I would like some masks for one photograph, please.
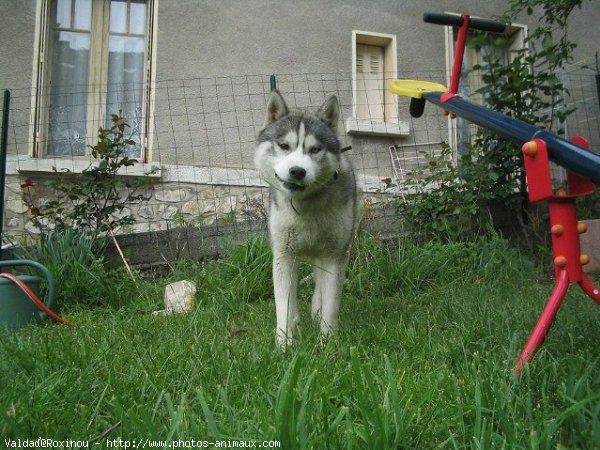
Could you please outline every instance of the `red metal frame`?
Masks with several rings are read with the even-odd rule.
[[[539,138],[524,144],[522,148],[528,186],[529,200],[533,203],[547,199],[549,208],[553,251],[553,260],[556,278],[555,287],[517,361],[515,371],[518,376],[522,375],[524,364],[532,360],[542,343],[558,311],[571,283],[577,283],[588,296],[600,304],[600,291],[587,277],[581,267],[589,262],[589,257],[581,252],[579,234],[587,231],[586,225],[577,221],[576,198],[592,194],[595,188],[594,184],[582,176],[567,170],[567,184],[568,190],[560,189],[553,193],[551,181],[548,155],[545,142]],[[583,138],[575,138],[571,141],[587,148],[590,144]]]
[[[567,169],[567,190],[559,189],[554,193],[550,173],[549,158],[546,143],[541,139],[534,139],[523,145],[522,149],[524,157],[529,199],[531,203],[547,200],[549,205],[554,264],[556,280],[555,286],[537,322],[516,363],[515,372],[518,376],[522,376],[524,365],[532,360],[541,345],[553,322],[571,283],[577,283],[585,294],[600,304],[600,289],[589,280],[581,268],[589,262],[589,257],[581,253],[579,234],[586,232],[586,225],[577,221],[576,198],[594,193],[595,184],[586,178],[572,171]],[[463,20],[459,30],[456,43],[449,91],[440,95],[440,99],[443,105],[457,95],[470,21],[469,15],[462,15]],[[577,137],[570,141],[584,148],[590,148],[587,139]],[[450,112],[450,118],[457,117]]]
[[[454,50],[454,58],[451,73],[450,84],[448,92],[441,94],[441,100],[444,103],[457,95],[459,85],[462,66],[470,22],[470,16],[468,15],[461,16],[463,20],[458,32]]]
[[[463,21],[461,26],[458,31],[457,40],[455,45],[454,58],[450,83],[448,94],[455,95],[457,94],[462,66],[470,22],[470,18],[467,14],[462,16]]]

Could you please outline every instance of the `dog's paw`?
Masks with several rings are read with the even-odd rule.
[[[311,316],[313,320],[319,323],[321,322],[322,316],[321,306],[319,305],[315,305],[314,302],[311,308]]]
[[[283,351],[287,350],[287,349],[293,345],[293,339],[291,333],[287,333],[282,330],[277,330],[276,337],[276,341],[279,348]]]

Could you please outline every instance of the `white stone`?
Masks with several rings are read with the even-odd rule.
[[[189,201],[191,202],[186,202],[183,206],[181,211],[182,213],[183,214],[196,216],[200,213],[200,209],[197,201]]]
[[[35,225],[30,221],[29,221],[25,224],[24,228],[28,233],[32,235],[36,235],[41,234],[41,230]]]
[[[6,208],[11,212],[17,214],[23,214],[28,211],[28,207],[19,199],[10,199],[7,201]]]
[[[152,223],[144,222],[138,222],[134,224],[133,225],[132,229],[133,233],[140,233],[158,231],[160,230],[160,225],[157,224],[153,222]]]
[[[178,213],[178,208],[172,205],[159,205],[158,208],[158,213],[162,218],[166,220],[170,220],[174,218]]]
[[[139,208],[138,215],[143,218],[146,219],[150,219],[154,218],[156,214],[152,205],[144,205]]]
[[[155,193],[155,197],[157,201],[163,202],[176,203],[186,201],[189,197],[189,191],[185,189],[166,189],[157,189]]]
[[[194,298],[196,291],[196,286],[192,281],[182,280],[170,284],[165,287],[164,300],[165,310],[155,312],[155,314],[161,314],[182,313],[190,311],[194,305]]]

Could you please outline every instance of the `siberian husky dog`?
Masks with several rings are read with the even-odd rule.
[[[353,237],[357,215],[357,193],[355,179],[351,163],[342,151],[337,135],[339,108],[337,97],[330,96],[315,113],[289,109],[279,92],[273,91],[268,102],[266,122],[257,139],[255,164],[261,176],[270,186],[269,230],[273,256],[273,278],[277,326],[277,341],[282,348],[292,344],[294,328],[299,318],[297,293],[299,260],[304,260],[312,265],[315,284],[311,310],[313,318],[319,321],[322,335],[326,336],[337,329],[340,300],[349,246]]]

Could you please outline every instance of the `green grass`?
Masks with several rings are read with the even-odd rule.
[[[29,327],[14,332],[0,331],[0,435],[5,438],[89,439],[119,425],[92,448],[105,448],[106,439],[209,440],[224,439],[280,441],[283,449],[421,449],[440,448],[513,449],[600,448],[600,350],[600,308],[572,287],[546,342],[519,382],[512,373],[514,363],[551,290],[553,281],[528,259],[497,238],[470,243],[386,246],[364,237],[352,251],[338,334],[321,346],[317,325],[310,320],[310,285],[301,284],[302,318],[296,346],[283,353],[275,345],[269,246],[262,240],[233,248],[230,257],[206,266],[184,262],[175,267],[172,279],[188,278],[198,283],[197,308],[186,316],[151,316],[150,311],[160,308],[162,287],[169,279],[157,284],[138,282],[140,290],[132,289],[122,272],[113,282],[113,296],[126,295],[128,301],[108,302],[113,307],[62,311],[77,326],[71,329],[56,325]]]

